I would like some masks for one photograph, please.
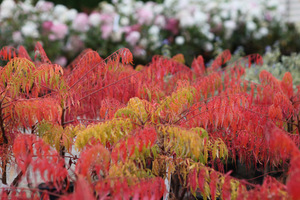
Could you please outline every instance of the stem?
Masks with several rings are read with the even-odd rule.
[[[287,131],[290,133],[292,133],[293,129],[293,122],[294,124],[293,115],[287,123]]]
[[[60,157],[61,155],[64,159],[65,153],[65,148],[63,144],[62,143],[63,137],[61,134],[60,142],[61,140],[60,145],[60,153],[59,151]],[[65,113],[66,109],[64,107],[62,110],[61,120],[61,124],[64,129],[65,127]]]
[[[19,173],[15,178],[12,183],[10,187],[17,187],[23,175],[23,171],[20,171]]]
[[[4,121],[2,113],[3,108],[2,107],[2,102],[0,102],[0,126],[2,134],[3,139],[3,143],[0,145],[3,147],[4,151],[2,157],[2,182],[3,184],[7,184],[7,168],[6,170],[7,162],[7,158],[6,154],[7,148],[5,147],[8,143],[8,139],[5,134]]]
[[[169,164],[167,160],[166,165],[166,174],[165,183],[167,192],[163,199],[164,200],[169,200],[170,189],[171,183],[171,173],[169,173]]]
[[[297,116],[297,124],[298,132],[300,135],[300,119],[298,114]]]
[[[3,143],[6,144],[8,144],[8,139],[5,134],[4,121],[2,113],[2,106],[0,109],[0,126],[2,134],[3,139]],[[1,107],[1,103],[0,105]]]
[[[6,164],[7,166],[6,160],[7,162],[6,156],[5,158],[1,158],[3,159],[2,162],[2,183],[6,185],[7,185],[7,175]]]

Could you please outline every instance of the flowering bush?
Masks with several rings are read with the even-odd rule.
[[[237,200],[260,199],[300,199],[299,187],[300,157],[300,89],[293,89],[293,78],[291,72],[286,72],[281,80],[264,70],[260,72],[260,83],[255,83],[245,80],[245,69],[253,64],[262,64],[262,57],[254,53],[231,63],[231,53],[227,50],[223,52],[206,68],[201,54],[194,60],[191,69],[183,64],[184,55],[177,55],[172,58],[156,55],[146,67],[139,66],[135,70],[132,65],[133,57],[129,49],[121,49],[104,59],[91,49],[86,49],[66,68],[51,63],[41,45],[37,43],[35,52],[37,56],[32,60],[23,46],[19,48],[3,47],[0,51],[0,57],[6,64],[1,67],[0,74],[0,144],[1,180],[0,199],[59,199],[63,200],[84,199],[94,200],[99,199],[165,199],[230,199]],[[17,174],[11,182],[8,178],[13,164],[17,165]],[[248,167],[246,172],[239,173],[241,165]],[[228,168],[227,164],[232,162],[236,163],[235,167]],[[78,150],[78,155],[74,154],[74,147]],[[21,186],[23,180],[26,187]]]
[[[246,74],[245,78],[250,81],[257,83],[259,82],[259,75],[261,71],[265,70],[269,72],[275,77],[279,79],[282,79],[284,75],[287,71],[291,73],[295,78],[293,79],[294,87],[295,89],[297,85],[300,85],[300,54],[298,53],[293,53],[289,56],[283,56],[278,48],[277,48],[273,50],[268,50],[264,56],[263,57],[264,63],[262,66],[258,66],[254,65],[250,68],[246,69]]]
[[[114,0],[112,4],[104,2],[100,3],[98,8],[89,14],[81,13],[74,9],[69,9],[62,5],[39,0],[35,6],[29,0],[15,4],[13,0],[4,0],[1,5],[0,23],[1,27],[0,34],[1,43],[10,44],[14,46],[23,45],[32,50],[34,41],[41,41],[46,48],[50,59],[64,65],[85,47],[97,50],[103,56],[107,56],[111,52],[126,46],[132,51],[137,61],[145,63],[154,54],[161,54],[163,47],[169,45],[171,54],[183,53],[189,65],[193,58],[200,54],[207,58],[211,58],[213,54],[213,48],[217,53],[225,49],[233,51],[240,46],[247,46],[247,54],[255,52],[262,53],[266,45],[271,45],[278,40],[282,48],[287,50],[283,53],[289,53],[300,48],[300,43],[294,40],[300,34],[295,31],[290,31],[295,29],[293,25],[286,25],[281,17],[283,11],[277,0],[265,1],[261,0],[254,2],[250,0],[241,1],[235,0],[230,1],[220,0],[200,0],[196,1],[190,0],[183,1],[175,0],[167,0],[162,3],[147,2],[132,0]]]

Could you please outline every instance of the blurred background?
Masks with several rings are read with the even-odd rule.
[[[119,48],[126,47],[130,49],[134,55],[135,64],[147,64],[156,53],[171,57],[181,52],[185,56],[185,64],[190,65],[193,59],[202,54],[207,62],[227,48],[233,53],[241,55],[256,53],[264,54],[273,50],[279,50],[281,55],[289,55],[300,50],[300,35],[298,26],[300,21],[300,0],[178,0],[158,0],[154,1],[138,0],[116,0],[106,1],[84,0],[58,0],[48,1],[28,0],[24,1],[10,0],[0,0],[0,46],[10,45],[16,47],[23,44],[29,52],[33,52],[35,42],[40,41],[43,45],[47,54],[52,61],[65,66],[69,63],[85,48],[91,48],[99,52],[100,56],[105,57],[109,55]]]

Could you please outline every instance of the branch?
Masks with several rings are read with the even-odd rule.
[[[58,92],[56,91],[58,90],[52,89],[44,85],[41,85],[41,87],[43,87],[53,92]]]
[[[104,122],[105,120],[89,119],[75,119],[77,120],[73,119],[75,120],[70,120],[64,123],[65,125],[76,121],[89,121],[100,122]]]
[[[20,171],[19,173],[15,178],[11,184],[10,187],[17,187],[19,183],[20,182],[23,175],[23,171]]]
[[[3,101],[6,96],[7,92],[7,90],[4,91],[3,92],[2,90],[1,95],[5,92],[5,94],[4,94],[2,99],[0,101],[1,105]]]

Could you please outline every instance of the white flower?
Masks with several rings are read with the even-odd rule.
[[[185,42],[185,40],[183,36],[177,36],[175,39],[175,43],[178,45],[183,45]]]
[[[12,0],[4,0],[0,6],[0,19],[8,18],[13,16],[14,14],[14,12],[13,12],[16,7],[16,5],[14,1]]]
[[[153,27],[152,25],[148,31],[149,34],[152,35],[158,35],[160,31],[159,27],[155,25],[153,25]]]
[[[214,17],[213,15],[212,22],[216,24],[220,24],[222,21],[220,17],[221,16],[215,15]]]
[[[259,39],[260,39],[265,36],[269,33],[269,30],[265,27],[261,27],[258,31],[254,33],[254,38]]]
[[[256,30],[257,26],[256,23],[255,23],[252,21],[247,21],[246,26],[247,30],[252,32],[252,31]]]
[[[196,11],[194,14],[194,20],[195,20],[197,24],[201,24],[205,23],[206,20],[207,22],[207,18],[208,18],[206,14],[200,11]]]
[[[205,51],[212,51],[213,50],[213,46],[212,43],[208,42],[205,42],[204,47]]]
[[[114,6],[106,2],[102,2],[101,4],[100,2],[101,11],[104,13],[111,14],[109,13],[114,13],[115,11],[115,10]]]
[[[23,27],[21,29],[21,33],[26,37],[38,38],[39,37],[39,33],[37,29],[38,28],[36,24],[35,23],[31,21],[27,21]]]
[[[259,33],[263,36],[261,37],[268,35],[269,31],[266,27],[262,27],[259,29]]]
[[[262,10],[258,9],[255,7],[251,8],[253,9],[249,9],[249,12],[253,19],[254,18],[259,18],[259,19],[263,18]]]
[[[206,11],[210,11],[216,9],[218,5],[215,1],[209,1],[207,5],[206,3],[206,9],[205,7]]]
[[[128,17],[122,17],[121,16],[120,23],[122,26],[126,26],[129,25],[130,21]]]
[[[176,5],[177,9],[179,10],[183,8],[185,8],[189,5],[190,5],[191,2],[188,0],[181,0],[177,2]]]
[[[164,1],[164,5],[167,9],[168,8],[172,7],[175,3],[176,0],[166,0]]]
[[[236,10],[232,10],[230,14],[231,19],[236,21],[238,17],[238,12]]]
[[[226,29],[233,30],[236,28],[236,22],[231,20],[228,20],[224,22],[224,25]]]
[[[199,31],[203,33],[205,35],[211,34],[210,33],[210,25],[206,23],[207,24],[205,24],[200,27],[199,26]]]
[[[142,38],[144,39],[141,39],[139,43],[141,47],[146,48],[148,45],[148,40],[146,38]]]
[[[71,21],[75,20],[78,14],[78,11],[75,9],[71,9],[67,11],[65,15],[66,22],[67,21]]]
[[[95,13],[90,14],[88,20],[89,24],[92,26],[96,27],[100,25],[101,23],[101,14],[99,13],[93,12]]]
[[[115,31],[111,34],[111,38],[113,42],[120,42],[121,41],[123,32],[119,29],[118,31]]]
[[[127,4],[132,5],[134,0],[122,0],[120,1],[124,4]]]
[[[180,12],[179,13],[177,16],[178,20],[179,18],[180,25],[182,28],[186,28],[191,27],[195,25],[195,21],[191,14],[191,13],[186,10],[184,10]]]
[[[23,13],[27,14],[31,12],[34,12],[35,10],[35,8],[30,4],[23,2],[25,3],[20,3],[20,7],[21,7]]]
[[[137,10],[140,9],[144,6],[144,2],[140,1],[135,1],[134,5]]]
[[[59,17],[60,16],[65,14],[68,10],[66,6],[59,4],[57,4],[54,8],[53,13],[54,15]]]
[[[229,12],[226,10],[222,10],[220,14],[220,16],[224,19],[228,19],[229,17]]]
[[[153,8],[153,12],[156,14],[161,14],[164,10],[164,8],[162,4],[155,4]]]
[[[133,8],[131,7],[133,6],[125,5],[122,4],[122,6],[120,6],[118,12],[119,10],[120,14],[122,14],[126,16],[129,16],[133,14],[134,12]]]
[[[275,0],[268,0],[267,2],[267,6],[272,8],[273,7],[278,7],[279,5],[279,1]]]
[[[53,21],[54,19],[53,15],[49,13],[45,12],[44,12],[40,14],[40,19],[43,21]]]
[[[213,40],[214,38],[214,34],[210,32],[209,31],[206,35],[209,40]]]
[[[54,5],[54,3],[42,0],[41,0],[37,2],[36,7],[37,10],[43,12],[47,12],[53,9]]]

